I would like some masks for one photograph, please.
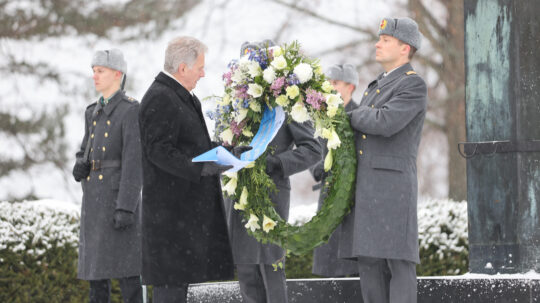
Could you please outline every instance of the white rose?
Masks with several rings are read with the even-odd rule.
[[[250,63],[248,66],[248,72],[253,79],[261,74],[261,69],[259,63],[255,61],[250,61]]]
[[[263,92],[263,87],[255,83],[250,83],[252,84],[248,84],[248,88],[247,93],[255,98],[257,98],[261,96]]]
[[[327,142],[327,146],[329,150],[338,148],[340,146],[341,142],[338,135],[335,131],[336,130],[332,130]]]
[[[246,225],[245,226],[247,229],[251,229],[252,232],[255,232],[255,230],[260,229],[260,225],[258,224],[258,220],[259,220],[257,216],[253,214],[250,214],[250,217]]]
[[[342,99],[339,95],[335,94],[327,94],[326,97],[326,103],[327,103],[329,107],[338,107],[339,105],[344,103]]]
[[[304,83],[308,81],[312,78],[313,74],[313,70],[311,66],[309,64],[305,63],[300,63],[295,67],[293,71],[297,76],[300,82],[300,83]]]
[[[258,101],[253,100],[249,102],[249,108],[255,112],[261,112],[261,108],[260,103],[256,102]]]
[[[223,142],[230,144],[232,143],[233,135],[233,134],[230,128],[228,128],[222,132],[219,136]]]
[[[305,106],[300,102],[296,102],[296,104],[292,107],[291,112],[291,116],[293,120],[299,123],[302,123],[309,120],[309,115],[307,110]]]
[[[276,222],[271,219],[265,215],[264,214],[263,223],[263,230],[267,233],[271,230],[276,226]]]
[[[279,56],[274,58],[274,59],[271,63],[271,64],[275,69],[280,70],[285,69],[287,66],[287,62],[285,58],[281,55]]]
[[[322,88],[324,92],[328,93],[332,93],[331,92],[334,88],[330,82],[328,81],[324,81],[322,84]]]
[[[274,57],[281,56],[283,53],[283,51],[281,47],[279,46],[273,46],[268,49],[273,51],[273,55]]]
[[[288,105],[289,101],[286,95],[279,95],[276,99],[276,103],[280,106],[284,107]]]
[[[264,70],[263,73],[263,78],[267,83],[272,84],[276,77],[275,69],[270,66]]]

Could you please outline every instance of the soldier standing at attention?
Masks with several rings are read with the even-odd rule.
[[[358,159],[355,204],[351,214],[343,222],[339,253],[341,257],[358,260],[361,291],[364,303],[374,303],[397,302],[404,303],[417,302],[416,265],[419,261],[417,215],[417,179],[416,158],[426,111],[426,99],[427,91],[425,82],[413,69],[409,62],[421,43],[421,36],[416,22],[409,18],[384,18],[380,25],[375,58],[386,71],[370,83],[364,93],[359,107],[350,113],[351,125],[355,132]]]
[[[316,275],[328,277],[340,277],[359,274],[355,261],[339,259],[338,254],[341,226],[338,226],[328,241],[328,243],[315,248],[313,254],[313,266],[312,273]],[[351,98],[359,81],[359,76],[355,66],[351,64],[332,65],[327,71],[326,75],[332,85],[339,93],[344,102],[344,107],[346,112],[350,112],[357,108],[358,104]],[[310,171],[316,181],[321,183],[314,185],[313,190],[321,189],[318,204],[318,210],[320,210],[327,195],[324,185],[327,177],[327,172],[324,171],[324,160],[328,152],[327,143],[327,139],[320,139],[323,152],[322,158],[317,164],[310,168]]]
[[[141,266],[141,232],[140,228],[141,166],[140,137],[138,123],[139,102],[126,96],[121,88],[127,69],[127,65],[121,51],[113,49],[96,52],[92,60],[93,78],[96,90],[102,95],[98,101],[88,106],[85,112],[85,133],[80,149],[76,154],[76,163],[73,169],[73,175],[76,181],[81,183],[83,191],[78,267],[78,278],[90,281],[90,302],[109,302],[110,290],[110,279],[115,278],[119,280],[122,296],[125,303],[142,302],[142,290],[140,278]]]

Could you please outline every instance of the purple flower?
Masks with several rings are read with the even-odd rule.
[[[325,100],[324,95],[320,92],[318,92],[313,89],[309,88],[306,92],[306,102],[316,109],[320,109],[321,105]]]
[[[235,97],[242,99],[246,99],[249,98],[248,93],[247,95],[248,86],[246,85],[240,85],[236,87],[236,92]]]
[[[231,131],[232,131],[234,135],[238,136],[241,134],[245,123],[242,122],[238,124],[237,122],[233,120],[230,124]]]
[[[293,73],[289,75],[287,79],[287,84],[288,82],[289,86],[295,85],[299,85],[300,84],[300,80],[298,78],[296,74]]]
[[[285,83],[285,77],[280,77],[275,79],[270,88],[273,92],[274,96],[278,96],[282,89]]]
[[[223,74],[222,79],[227,83],[224,85],[228,86],[232,83],[231,76],[232,76],[232,72],[230,71],[228,72]]]

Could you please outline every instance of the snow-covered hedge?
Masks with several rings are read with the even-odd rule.
[[[64,203],[52,200],[41,200],[38,201],[18,203],[0,202],[0,250],[7,249],[16,253],[24,251],[31,255],[38,256],[43,254],[54,245],[59,246],[67,246],[78,247],[79,216],[80,210],[76,205]]]

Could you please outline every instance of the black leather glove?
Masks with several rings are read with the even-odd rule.
[[[233,167],[232,165],[221,165],[214,162],[204,162],[203,167],[201,172],[201,176],[208,176],[219,175],[225,171],[226,171]]]
[[[283,174],[283,171],[281,161],[276,157],[272,155],[267,155],[266,162],[266,171],[268,175],[273,174]]]
[[[323,165],[318,164],[313,167],[312,173],[315,180],[315,181],[320,182],[325,176],[326,178],[326,174],[325,174]]]
[[[118,230],[123,230],[128,228],[133,225],[135,220],[134,215],[134,213],[130,211],[120,209],[116,209],[118,210],[115,210],[113,216],[113,220],[114,228]]]
[[[240,158],[241,154],[252,149],[252,147],[250,146],[234,146],[230,151],[236,158]]]
[[[85,178],[89,175],[91,167],[90,168],[90,163],[81,159],[77,159],[77,160],[73,168],[73,173],[72,173],[74,177],[77,182]]]

